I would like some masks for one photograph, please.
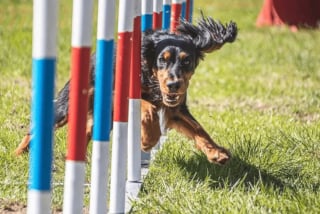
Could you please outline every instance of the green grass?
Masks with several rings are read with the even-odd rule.
[[[227,44],[220,50],[207,56],[205,61],[201,63],[191,82],[188,101],[190,110],[213,138],[232,152],[233,158],[228,165],[222,167],[208,163],[205,156],[195,149],[192,142],[172,130],[169,134],[168,141],[157,155],[145,180],[139,199],[134,202],[133,213],[320,213],[320,72],[320,32],[315,30],[302,30],[294,34],[288,28],[255,28],[254,24],[261,5],[261,1],[249,0],[223,0],[213,1],[197,0],[195,4],[195,18],[200,16],[199,9],[203,10],[205,14],[221,20],[224,24],[230,20],[236,21],[240,29],[238,39],[232,44]],[[0,1],[0,13],[5,15],[0,16],[0,44],[2,51],[0,58],[0,72],[1,76],[0,91],[0,162],[2,166],[0,170],[0,210],[8,203],[26,204],[28,170],[28,154],[15,158],[12,152],[26,132],[29,123],[31,91],[31,57],[32,7],[31,0],[25,1]],[[71,3],[61,2],[59,21],[59,35],[57,88],[61,88],[69,77],[71,10]],[[55,136],[54,182],[63,182],[66,133],[66,129],[60,129]],[[53,193],[53,206],[59,209],[62,203],[62,186],[55,186]],[[90,171],[90,159],[88,154],[87,172]],[[86,193],[86,204],[88,204],[88,187]]]

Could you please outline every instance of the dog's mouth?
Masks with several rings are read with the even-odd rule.
[[[179,105],[182,99],[184,94],[172,93],[162,93],[163,99],[164,104],[170,107],[175,107]]]

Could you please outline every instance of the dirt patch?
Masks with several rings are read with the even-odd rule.
[[[6,200],[0,199],[0,214],[26,214],[27,212],[27,205],[22,203],[16,202],[11,202]],[[54,214],[62,214],[62,209],[56,209],[52,210],[52,212]],[[88,214],[89,212],[89,208],[83,208],[83,212],[84,214]]]
[[[21,213],[22,214],[26,213],[26,205],[18,202],[11,202],[4,200],[0,199],[0,213],[3,214],[10,214],[14,213],[19,214]]]

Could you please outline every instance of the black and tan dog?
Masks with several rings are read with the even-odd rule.
[[[156,145],[160,137],[161,133],[159,121],[158,111],[163,110],[165,125],[167,129],[173,129],[196,141],[196,147],[204,153],[210,162],[221,164],[226,163],[230,158],[230,153],[225,149],[216,144],[202,127],[191,114],[188,109],[186,103],[189,81],[194,73],[199,61],[204,59],[205,54],[212,52],[220,48],[227,42],[233,42],[237,35],[237,27],[235,23],[231,22],[227,25],[223,25],[216,21],[210,18],[201,17],[196,26],[182,20],[175,33],[171,33],[167,31],[151,31],[144,34],[142,42],[142,59],[141,63],[142,67],[142,88],[141,121],[142,125],[141,134],[141,149],[147,151]],[[55,102],[55,128],[59,128],[67,123],[68,107],[69,81],[59,93]],[[87,131],[88,141],[91,137],[93,100],[94,70],[94,56],[92,57],[91,82],[91,90],[89,101],[88,124]],[[16,150],[16,154],[20,154],[28,147],[31,135],[27,134],[24,138]]]

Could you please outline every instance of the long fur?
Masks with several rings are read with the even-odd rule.
[[[219,22],[221,21],[216,21],[210,17],[205,18],[202,13],[202,18],[199,20],[197,25],[193,25],[185,20],[182,20],[180,25],[177,28],[177,32],[183,35],[191,36],[193,42],[202,55],[202,57],[204,53],[209,53],[213,51],[222,47],[225,43],[229,43],[233,42],[236,38],[238,32],[236,23],[231,21],[229,24],[224,25]]]
[[[230,158],[230,154],[227,150],[215,143],[207,133],[191,114],[188,109],[186,101],[187,97],[187,89],[189,85],[189,81],[194,73],[200,61],[204,59],[205,55],[220,48],[226,43],[232,42],[236,39],[237,33],[237,27],[234,22],[224,25],[217,21],[211,18],[207,18],[202,15],[197,24],[197,26],[182,20],[175,33],[161,30],[153,31],[149,31],[143,34],[141,57],[141,85],[142,89],[141,122],[142,126],[141,133],[142,138],[141,143],[142,150],[148,150],[155,146],[159,139],[161,134],[158,112],[163,112],[166,128],[170,129],[174,129],[195,141],[198,149],[204,152],[210,162],[221,164],[226,163]],[[69,90],[70,82],[69,80],[60,92],[55,100],[55,128],[59,128],[67,123],[68,115]],[[89,97],[88,119],[87,136],[89,141],[91,135],[93,107],[93,100],[95,73],[95,55],[93,54],[91,60],[90,90]],[[23,139],[16,150],[16,154],[20,154],[28,148],[31,135],[29,132]]]

